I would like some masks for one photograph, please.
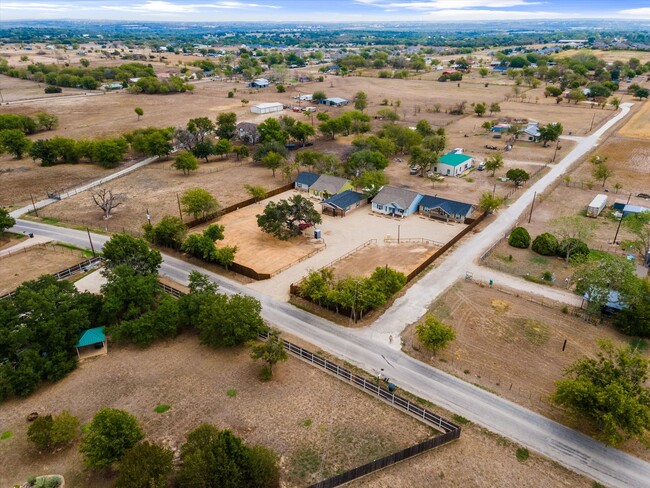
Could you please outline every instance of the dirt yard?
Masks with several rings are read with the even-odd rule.
[[[125,194],[126,200],[124,204],[116,208],[108,221],[104,221],[102,211],[95,205],[89,192],[84,192],[43,209],[39,214],[74,224],[85,225],[95,228],[119,231],[123,229],[136,234],[141,233],[141,227],[146,221],[147,208],[155,225],[165,215],[178,216],[178,204],[176,194],[180,195],[189,188],[200,187],[210,192],[223,207],[251,198],[244,189],[244,184],[259,184],[271,189],[285,184],[280,177],[273,178],[269,170],[250,162],[230,160],[220,160],[200,165],[198,170],[187,176],[171,167],[171,160],[151,164],[128,175],[112,181],[106,187],[116,193]],[[184,221],[192,220],[193,216],[183,215]]]
[[[370,276],[378,266],[387,266],[407,275],[423,262],[439,248],[434,243],[425,241],[416,243],[406,242],[390,244],[373,244],[358,251],[340,261],[333,266],[335,280],[349,276]]]
[[[0,265],[2,269],[2,279],[0,283],[0,296],[14,290],[24,282],[35,279],[44,274],[55,273],[85,260],[81,251],[73,250],[58,246],[42,245],[28,248],[9,255],[0,257]]]
[[[307,229],[304,235],[297,236],[287,241],[281,240],[270,234],[265,233],[258,227],[256,216],[264,211],[264,206],[259,204],[249,206],[225,215],[216,222],[224,227],[224,240],[217,243],[218,246],[224,245],[237,246],[238,250],[235,259],[237,263],[251,268],[260,273],[274,274],[283,268],[292,264],[309,254],[324,248],[324,244],[313,239],[313,230]],[[275,201],[285,198],[291,194],[283,193],[264,202]],[[196,232],[202,231],[206,226],[196,227]]]
[[[278,366],[273,382],[261,384],[257,378],[260,366],[252,362],[246,349],[215,351],[200,345],[194,336],[183,335],[173,341],[157,344],[147,349],[111,348],[108,355],[83,362],[79,369],[60,382],[42,389],[27,399],[10,401],[3,405],[3,431],[11,431],[13,436],[0,442],[0,450],[5,466],[0,477],[2,486],[12,486],[35,472],[62,473],[71,487],[92,486],[100,488],[112,486],[115,477],[107,475],[92,478],[84,468],[76,445],[55,454],[38,454],[26,439],[26,415],[32,411],[57,413],[66,408],[79,417],[83,424],[89,422],[96,411],[106,406],[128,410],[138,418],[148,439],[178,449],[189,431],[206,421],[232,430],[250,444],[261,444],[273,449],[281,456],[283,486],[303,486],[341,470],[423,440],[431,434],[430,429],[379,401],[294,358]],[[533,453],[527,462],[520,464],[515,457],[516,446],[504,439],[472,425],[466,425],[460,440],[357,482],[352,486],[414,486],[426,484],[435,476],[443,486],[539,486],[529,480],[544,479],[544,486],[589,486],[589,481]],[[160,403],[170,404],[171,409],[161,415],[152,410]],[[236,397],[227,396],[228,389],[236,389]],[[439,414],[451,415],[434,408]]]
[[[443,321],[454,327],[457,336],[447,349],[433,356],[420,346],[415,336],[415,324],[410,325],[402,336],[406,342],[404,352],[455,375],[557,421],[577,427],[561,410],[551,404],[549,398],[554,390],[554,382],[562,377],[563,369],[584,355],[597,353],[597,339],[610,339],[619,344],[625,343],[627,338],[606,324],[592,325],[580,318],[563,313],[558,309],[545,307],[516,296],[463,281],[457,283],[444,295],[430,306],[430,311]],[[650,458],[650,451],[635,442],[628,442],[622,448],[646,460]],[[565,351],[561,350],[566,339],[567,343]],[[644,354],[650,357],[650,351]]]
[[[621,136],[636,138],[641,138],[646,140],[650,138],[650,104],[646,101],[642,106],[642,108],[618,131]]]
[[[78,369],[60,382],[43,388],[27,399],[9,401],[3,405],[3,431],[12,431],[13,437],[0,442],[0,454],[4,460],[0,481],[1,486],[12,486],[35,472],[62,473],[71,487],[89,486],[89,473],[83,469],[76,446],[55,454],[39,456],[26,439],[26,415],[32,411],[57,413],[66,408],[87,424],[98,410],[106,406],[127,410],[138,418],[148,438],[176,449],[182,444],[188,432],[206,421],[232,430],[250,444],[262,444],[276,451],[281,457],[282,477],[287,486],[304,486],[312,482],[423,440],[431,434],[431,429],[368,395],[294,358],[278,366],[273,382],[263,383],[256,379],[262,365],[252,362],[247,348],[217,351],[200,345],[195,335],[188,335],[144,349],[125,347],[109,348],[109,355],[83,362]],[[112,486],[112,477],[92,481],[92,486]],[[153,409],[162,402],[172,407],[165,414],[156,414]],[[236,397],[227,396],[228,389],[236,389]]]

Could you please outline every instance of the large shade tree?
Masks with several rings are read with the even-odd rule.
[[[321,217],[314,207],[313,203],[300,195],[296,195],[286,200],[281,200],[278,202],[270,202],[265,208],[262,214],[257,216],[258,226],[265,232],[272,234],[283,241],[300,234],[300,224],[312,225],[321,223]]]

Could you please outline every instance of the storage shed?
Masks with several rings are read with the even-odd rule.
[[[589,217],[596,218],[601,212],[605,207],[607,203],[607,196],[603,194],[598,194],[590,203],[587,208],[587,216]]]
[[[276,112],[283,110],[283,104],[276,102],[271,102],[267,103],[261,103],[251,106],[251,112],[257,114],[264,114]]]
[[[82,359],[93,356],[101,355],[107,353],[107,348],[106,337],[104,333],[104,326],[100,327],[97,327],[85,330],[81,335],[79,340],[75,347],[79,358]]]

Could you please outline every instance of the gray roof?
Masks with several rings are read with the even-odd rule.
[[[348,181],[348,180],[344,178],[331,175],[321,175],[316,182],[311,185],[310,190],[315,191],[321,191],[326,192],[330,194],[335,194],[339,192]]]
[[[409,190],[387,185],[383,187],[373,199],[372,202],[376,204],[384,205],[393,204],[397,205],[400,209],[406,209],[410,207],[413,202],[421,197],[419,193]]]

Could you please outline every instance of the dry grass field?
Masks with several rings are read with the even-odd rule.
[[[188,432],[204,422],[230,429],[249,443],[266,445],[280,454],[283,487],[304,486],[335,472],[415,443],[431,435],[430,429],[366,394],[294,358],[278,366],[273,382],[263,384],[256,378],[261,366],[252,362],[246,349],[214,350],[200,345],[194,336],[186,334],[172,341],[160,343],[146,349],[127,347],[111,348],[108,355],[87,361],[61,382],[45,387],[26,399],[9,401],[3,405],[3,430],[14,434],[8,439],[0,441],[3,469],[0,473],[0,485],[9,487],[35,473],[62,473],[71,488],[90,486],[101,488],[112,486],[115,478],[110,472],[94,476],[83,467],[77,444],[55,454],[38,454],[26,439],[26,415],[32,411],[57,413],[66,408],[87,424],[98,410],[106,406],[127,410],[138,418],[148,439],[176,449],[183,443]],[[458,441],[356,482],[351,486],[425,486],[436,478],[436,486],[539,486],[538,480],[543,479],[546,487],[589,487],[587,479],[533,453],[527,463],[519,463],[515,457],[516,445],[473,425],[466,425]],[[166,413],[158,414],[152,409],[163,402],[172,407]],[[236,390],[236,397],[227,396],[228,389]],[[448,412],[433,408],[440,414],[450,416]]]
[[[406,341],[405,352],[436,367],[495,392],[497,394],[560,422],[585,429],[584,425],[576,425],[559,409],[551,404],[549,399],[554,389],[554,382],[562,377],[563,369],[584,355],[597,353],[597,339],[610,339],[619,344],[625,343],[627,338],[607,324],[591,324],[578,317],[562,313],[559,309],[543,307],[523,298],[466,282],[459,282],[429,307],[431,312],[444,322],[454,327],[457,338],[443,351],[433,355],[420,346],[415,336],[415,324],[410,325],[402,336]],[[650,451],[636,442],[628,442],[622,448],[646,460],[650,459]],[[566,350],[562,351],[564,340],[568,340]]]
[[[650,53],[642,51],[626,50],[615,50],[583,49],[569,49],[571,50],[562,51],[555,56],[559,58],[570,57],[579,54],[591,54],[608,62],[621,61],[627,62],[630,58],[634,57],[641,60],[642,65],[650,60]]]
[[[165,215],[179,215],[176,193],[180,195],[189,188],[200,187],[210,192],[222,206],[228,206],[249,198],[243,184],[262,185],[269,189],[285,184],[280,177],[273,178],[269,170],[253,163],[244,161],[226,160],[200,164],[199,169],[188,176],[171,168],[172,160],[151,164],[125,176],[108,183],[106,187],[116,193],[126,194],[126,202],[115,209],[111,218],[105,221],[101,210],[95,205],[89,192],[84,192],[56,203],[42,210],[39,214],[64,221],[69,223],[116,231],[126,230],[133,233],[140,233],[142,225],[146,222],[146,212],[148,208],[153,224],[157,223]],[[192,220],[192,216],[184,215],[186,221]]]
[[[371,275],[377,267],[386,266],[403,273],[407,275],[423,262],[439,248],[430,242],[409,243],[403,242],[399,244],[373,244],[358,251],[338,262],[333,267],[335,280],[349,276],[359,276],[366,277]]]
[[[57,246],[43,245],[28,248],[9,255],[0,257],[0,266],[2,270],[2,280],[0,280],[0,296],[14,290],[24,282],[35,279],[44,274],[55,273],[80,262],[86,259],[81,252]]]
[[[647,140],[650,139],[650,103],[645,102],[640,110],[635,114],[632,117],[619,131],[619,135],[632,138],[638,138]]]

